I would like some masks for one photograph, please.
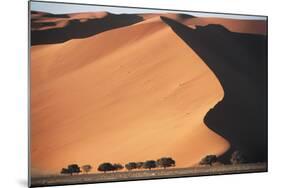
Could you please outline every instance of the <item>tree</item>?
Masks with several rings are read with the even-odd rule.
[[[150,169],[155,168],[157,167],[156,161],[152,160],[150,160],[146,161],[143,165],[143,168],[146,169],[152,170]]]
[[[175,162],[172,158],[168,157],[164,157],[157,160],[157,166],[162,167],[165,169],[168,167],[170,167],[175,166]]]
[[[118,164],[113,164],[114,170],[119,171],[117,170],[121,170],[125,167],[121,164],[117,163]]]
[[[143,168],[143,166],[144,162],[137,162],[136,165],[137,165],[137,169],[139,169]]]
[[[62,168],[61,172],[59,173],[64,174],[70,174],[67,168]]]
[[[98,170],[99,171],[101,171],[105,173],[108,171],[112,171],[116,169],[114,167],[111,163],[105,162],[107,163],[103,163],[99,165]]]
[[[245,163],[246,160],[245,159],[243,155],[240,151],[234,151],[231,156],[230,162],[233,164],[238,164]]]
[[[67,167],[68,172],[72,175],[75,173],[79,173],[78,174],[81,172],[80,167],[76,164],[75,164],[68,165],[68,169]]]
[[[137,168],[137,163],[133,162],[131,162],[127,164],[126,163],[125,168],[129,171]]]
[[[211,165],[217,161],[217,156],[215,155],[208,155],[202,159],[199,164],[202,165],[208,165],[213,166]]]
[[[90,165],[85,165],[81,167],[84,172],[87,173],[91,171],[92,170],[92,166]]]

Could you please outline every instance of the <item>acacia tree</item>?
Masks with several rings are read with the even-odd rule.
[[[86,174],[92,170],[92,166],[90,165],[84,165],[81,167],[82,169]]]
[[[72,175],[76,173],[79,174],[81,172],[80,167],[76,164],[72,164],[67,166],[69,167],[67,169],[71,176]]]
[[[231,156],[230,162],[233,164],[238,164],[245,163],[245,161],[246,161],[244,156],[243,155],[240,151],[234,151]]]
[[[114,166],[110,163],[107,162],[105,163],[100,164],[97,170],[100,171],[104,172],[105,173],[108,171],[114,171],[115,170]]]
[[[157,160],[157,166],[159,167],[163,167],[165,170],[167,167],[171,167],[175,166],[175,162],[172,158],[168,157],[164,157]]]
[[[137,168],[137,163],[135,162],[129,162],[131,163],[127,163],[125,166],[125,168],[129,171],[130,171]]]
[[[156,161],[152,160],[150,160],[146,161],[143,165],[143,168],[146,169],[152,170],[150,169],[155,168],[157,167],[157,165]]]
[[[61,172],[59,173],[64,174],[70,174],[67,168],[62,168]]]
[[[114,165],[113,163],[114,170],[119,171],[117,170],[122,170],[124,167],[122,164],[116,163]]]
[[[208,165],[213,166],[211,165],[217,161],[217,156],[215,155],[208,155],[206,156],[201,160],[199,164],[202,165]]]
[[[137,169],[139,169],[143,168],[143,166],[144,162],[138,162],[136,163],[137,167],[136,165]]]

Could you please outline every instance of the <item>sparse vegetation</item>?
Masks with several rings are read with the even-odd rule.
[[[172,158],[168,157],[164,157],[157,160],[157,166],[160,167],[164,168],[165,170],[167,167],[171,167],[175,166],[175,162]]]
[[[128,171],[132,171],[131,170],[137,169],[137,163],[135,162],[131,162],[127,164],[126,163],[125,167]]]
[[[136,163],[137,165],[137,169],[139,169],[143,168],[143,166],[144,162],[138,162]]]
[[[173,168],[167,169],[167,168],[176,166],[176,161],[170,157],[164,157],[160,158],[156,161],[154,160],[150,160],[143,162],[130,162],[123,166],[122,164],[118,163],[112,163],[106,162],[99,165],[97,170],[104,173],[99,173],[87,174],[94,168],[89,165],[85,165],[81,167],[81,168],[85,173],[78,176],[58,176],[50,177],[46,183],[46,178],[39,177],[34,179],[35,185],[48,185],[70,181],[75,183],[80,182],[85,182],[86,179],[89,182],[100,182],[124,179],[130,180],[134,179],[138,179],[160,177],[170,177],[176,174],[178,175],[193,176],[215,174],[230,173],[255,172],[262,172],[267,170],[267,163],[253,163],[241,164],[245,163],[245,159],[240,151],[235,151],[232,155],[230,160],[232,164],[226,164],[220,163],[216,155],[208,155],[203,158],[199,163],[202,167],[177,168]],[[62,168],[60,173],[63,175],[72,175],[76,173],[78,174],[81,172],[80,168],[77,164],[71,164],[66,168]],[[114,172],[116,171],[121,171],[119,173],[105,173],[108,172]],[[124,169],[125,167],[128,171],[122,171]],[[133,170],[135,169],[146,169],[144,170]]]
[[[84,165],[81,167],[82,169],[85,173],[89,173],[92,169],[92,166],[90,165]]]
[[[157,165],[156,161],[152,160],[150,160],[146,161],[143,165],[143,168],[146,169],[152,170],[150,169],[155,168],[157,167]]]
[[[87,183],[93,183],[110,181],[131,180],[145,179],[162,178],[175,177],[175,175],[180,176],[197,176],[206,175],[223,174],[238,173],[259,172],[263,172],[267,171],[267,163],[245,163],[243,164],[238,164],[234,165],[230,164],[214,166],[205,165],[200,168],[196,167],[182,168],[177,168],[148,170],[144,170],[124,171],[117,173],[104,173],[82,174],[74,176],[66,176],[32,177],[32,186],[37,187],[37,186],[58,185],[68,184]]]
[[[62,168],[61,172],[59,173],[64,174],[70,174],[67,168]]]
[[[239,164],[244,163],[246,162],[245,158],[241,152],[239,151],[234,151],[231,156],[230,160],[231,164]]]
[[[199,164],[202,165],[208,165],[212,166],[213,164],[213,163],[217,162],[217,156],[215,155],[208,155],[202,159]]]
[[[176,161],[170,157],[162,157],[157,160],[157,161],[153,160],[149,160],[144,162],[130,162],[124,165],[117,163],[111,164],[113,163],[106,162],[99,165],[97,170],[105,173],[111,171],[120,171],[124,169],[125,168],[129,171],[131,171],[137,169],[146,169],[151,170],[158,167],[161,168],[165,169],[167,168],[176,166]],[[66,174],[74,175],[72,174],[78,174],[81,172],[80,168],[77,164],[71,164],[66,168],[62,168],[60,173],[63,175]],[[207,165],[212,166],[215,164],[219,163],[218,159],[216,155],[208,155],[201,159],[202,160],[198,163],[201,165]],[[230,159],[231,164],[238,164],[245,163],[245,159],[241,152],[239,151],[234,151]],[[92,170],[92,166],[90,165],[82,165],[81,169],[87,174]]]
[[[75,174],[79,174],[81,172],[80,167],[76,164],[70,164],[72,165],[68,165],[68,170],[71,175]]]
[[[105,173],[109,171],[114,171],[115,168],[114,167],[111,163],[105,162],[107,163],[104,163],[100,164],[97,170],[100,171],[104,172]]]
[[[156,161],[154,160],[149,160],[145,162],[130,162],[124,165],[117,163],[111,164],[113,163],[107,162],[103,163],[98,166],[97,170],[104,173],[112,171],[120,171],[124,169],[125,168],[129,171],[131,171],[135,169],[148,169],[150,170],[154,168],[159,167],[166,169],[166,168],[175,166],[175,160],[174,160],[170,157],[162,157]],[[71,164],[66,168],[62,168],[60,174],[64,175],[67,174],[73,175],[74,174],[82,172],[77,164]],[[88,174],[93,168],[91,165],[87,164],[88,165],[83,165],[81,168],[85,174]]]
[[[116,163],[114,165],[113,163],[114,171],[118,171],[123,169],[124,167],[122,164]]]
[[[62,168],[61,173],[62,174],[70,174],[72,176],[74,174],[79,174],[81,172],[80,167],[76,164],[71,164],[70,166],[69,164],[67,168]]]

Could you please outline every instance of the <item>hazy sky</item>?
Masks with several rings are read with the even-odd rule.
[[[57,3],[39,2],[33,1],[35,2],[31,2],[31,10],[47,12],[57,14],[71,13],[84,12],[92,12],[105,11],[117,14],[126,13],[149,13],[168,12],[172,12],[189,14],[194,16],[209,17],[221,17],[225,18],[242,19],[252,19],[265,20],[266,18],[267,17],[259,16],[255,16],[235,15],[223,14],[207,13],[203,13],[184,11],[186,12],[174,11],[160,10],[156,10],[137,8],[127,8],[115,7],[105,6],[85,5],[71,4],[61,3]]]

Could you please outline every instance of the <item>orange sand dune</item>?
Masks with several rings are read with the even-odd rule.
[[[267,30],[266,21],[260,20],[242,20],[236,19],[216,18],[190,18],[192,19],[185,20],[183,23],[186,25],[205,26],[211,24],[218,24],[223,26],[229,30],[229,31],[241,33],[257,34],[261,34],[265,35],[267,34]]]
[[[84,22],[90,19],[100,19],[105,17],[109,15],[111,13],[105,12],[90,12],[76,13],[59,15],[41,12],[35,12],[31,14],[31,18],[34,19],[32,23],[34,27],[32,27],[32,30],[44,30],[58,28],[62,28],[69,24],[71,22],[69,21],[77,20],[81,22]],[[38,26],[38,27],[35,26],[39,25]],[[43,25],[46,24],[45,26]]]
[[[160,16],[169,18],[175,20],[179,21],[183,21],[187,19],[189,19],[195,17],[187,14],[168,13],[145,13],[143,14],[137,14],[140,16],[145,20],[156,17],[160,17]]]
[[[241,33],[260,34],[266,35],[267,34],[267,30],[266,21],[262,20],[248,20],[232,19],[222,18],[212,17],[208,18],[200,17],[193,17],[188,15],[182,14],[175,14],[171,13],[169,14],[165,13],[161,14],[157,13],[152,13],[148,14],[142,14],[138,15],[140,16],[145,20],[160,16],[172,19],[186,25],[190,27],[202,26],[206,26],[210,24],[218,24],[223,26],[229,30],[229,31]]]
[[[144,161],[150,159],[155,159],[165,156],[169,156],[175,159],[177,167],[186,167],[194,165],[204,156],[208,154],[215,154],[220,155],[228,149],[229,143],[220,136],[208,129],[203,121],[204,115],[223,98],[224,94],[222,87],[213,73],[191,48],[186,45],[170,28],[158,18],[152,22],[137,24],[107,31],[85,39],[76,39],[58,44],[32,46],[31,51],[31,149],[32,175],[43,173],[59,173],[60,169],[70,163],[91,164],[96,169],[98,164],[108,161],[122,163],[133,161]]]

